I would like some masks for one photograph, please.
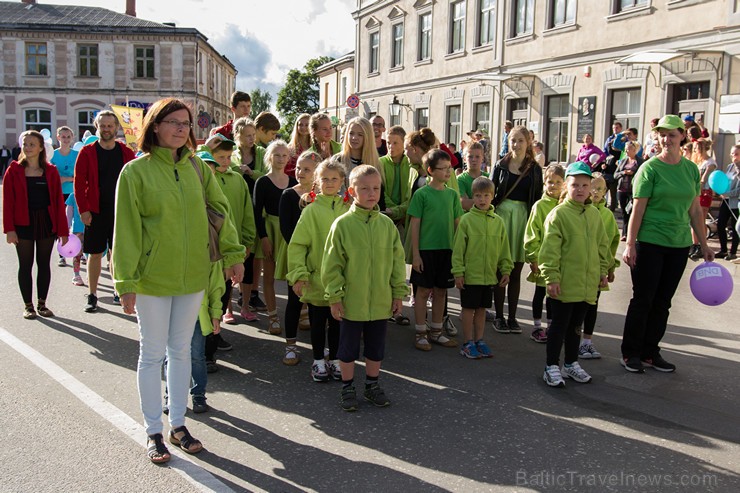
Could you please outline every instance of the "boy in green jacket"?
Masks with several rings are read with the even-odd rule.
[[[406,214],[411,198],[411,189],[418,176],[415,170],[411,169],[409,160],[404,151],[404,140],[406,133],[401,126],[393,126],[388,130],[387,139],[388,154],[380,158],[380,162],[384,169],[385,182],[385,196],[386,210],[382,212],[390,217],[398,227],[402,237],[404,237],[404,226],[406,218]]]
[[[391,314],[399,314],[402,308],[402,298],[409,292],[405,280],[405,266],[403,246],[392,221],[380,213],[377,205],[380,198],[382,181],[379,171],[370,165],[360,165],[353,169],[350,175],[348,191],[355,201],[348,212],[334,221],[327,239],[321,268],[326,300],[330,303],[332,316],[340,322],[339,357],[343,384],[340,404],[344,411],[356,411],[358,406],[354,384],[354,361],[359,358],[360,339],[363,338],[366,369],[365,399],[379,407],[387,406],[391,403],[378,383],[378,379],[385,348],[386,323]]]
[[[460,291],[463,331],[465,341],[460,350],[461,355],[471,359],[486,358],[493,357],[490,349],[483,339],[486,309],[492,307],[493,285],[498,283],[501,287],[508,285],[509,275],[513,267],[507,235],[503,221],[494,211],[491,204],[494,193],[493,182],[486,177],[480,176],[472,182],[471,194],[474,204],[470,211],[461,218],[454,239],[452,259],[452,273],[455,278],[455,285]],[[501,279],[497,279],[497,270],[501,272]]]
[[[580,338],[578,329],[583,322],[588,306],[596,303],[598,288],[607,286],[607,276],[609,265],[609,242],[599,212],[590,204],[591,170],[585,162],[575,162],[568,166],[566,173],[567,198],[550,213],[545,220],[543,241],[539,253],[540,269],[547,286],[547,294],[551,298],[552,322],[548,330],[546,369],[542,377],[549,386],[564,387],[563,375],[581,383],[590,383],[591,377],[578,364],[578,350]],[[564,340],[565,344],[564,366],[561,374],[559,359]]]

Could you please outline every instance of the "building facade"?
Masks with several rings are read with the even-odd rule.
[[[212,47],[204,36],[195,29],[178,27],[136,18],[129,0],[129,16],[101,8],[38,4],[27,0],[23,2],[0,2],[0,42],[3,50],[0,65],[0,139],[11,146],[23,130],[48,128],[52,133],[60,126],[68,125],[79,138],[87,129],[94,133],[92,122],[96,113],[112,104],[146,107],[162,97],[178,97],[188,102],[195,111],[195,129],[197,138],[205,138],[212,126],[229,118],[229,96],[235,88],[236,68]]]
[[[354,51],[316,68],[316,72],[320,81],[320,111],[331,116],[335,129],[335,136],[337,140],[343,124],[353,117],[361,115],[359,108],[351,108],[347,103],[348,98],[354,93],[355,73]]]
[[[735,142],[740,132],[740,0],[359,0],[356,12],[355,89],[361,100],[361,115],[381,114],[389,125],[399,124],[410,130],[429,125],[443,142],[459,142],[471,128],[489,132],[496,153],[505,120],[527,126],[544,145],[548,162],[569,162],[576,157],[584,133],[592,134],[596,143],[605,142],[614,120],[637,129],[642,142],[652,119],[669,112],[701,118],[715,140],[720,162],[725,160],[729,144]]]

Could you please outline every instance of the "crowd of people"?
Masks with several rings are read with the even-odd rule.
[[[674,114],[652,121],[650,138],[640,146],[635,128],[624,131],[618,121],[602,150],[586,135],[574,163],[545,165],[529,129],[508,124],[496,162],[491,162],[491,142],[473,130],[470,143],[444,145],[429,127],[409,132],[397,125],[386,129],[382,116],[352,118],[344,125],[340,142],[332,141],[333,127],[327,114],[299,115],[288,140],[277,138],[281,122],[267,111],[252,120],[250,95],[236,91],[230,102],[234,117],[197,146],[191,109],[180,99],[160,99],[147,111],[136,155],[116,138],[120,126],[114,113],[102,110],[96,117],[97,140],[74,152],[72,129],[58,128],[59,148],[47,157],[43,135],[33,130],[22,133],[19,158],[11,162],[3,179],[3,221],[8,243],[15,245],[19,260],[18,280],[26,319],[54,316],[47,304],[54,241],[76,235],[83,245],[73,258],[73,284],[84,286],[79,265],[87,262],[86,312],[95,312],[102,258],[108,253],[115,294],[125,313],[137,316],[139,330],[138,389],[148,440],[148,459],[157,464],[170,460],[163,433],[162,413],[169,415],[168,441],[188,453],[198,453],[204,447],[184,426],[189,394],[194,412],[206,412],[207,374],[218,370],[215,353],[233,348],[224,336],[224,326],[257,321],[256,312],[267,312],[269,333],[286,337],[281,361],[290,367],[299,364],[298,329],[310,330],[311,354],[310,376],[314,382],[342,381],[339,404],[347,412],[359,409],[354,364],[363,348],[365,379],[362,398],[378,408],[391,404],[379,380],[388,323],[414,326],[413,347],[426,353],[436,346],[456,349],[465,359],[489,359],[493,352],[484,337],[487,318],[497,334],[522,333],[517,312],[525,263],[531,269],[525,280],[534,283],[531,340],[546,345],[543,379],[551,387],[565,387],[565,377],[584,384],[592,379],[578,361],[601,357],[593,342],[600,296],[614,279],[619,241],[627,242],[622,259],[630,269],[633,291],[625,322],[620,359],[627,372],[642,373],[646,367],[670,373],[676,369],[660,353],[672,298],[690,256],[715,259],[706,242],[707,179],[717,163],[710,156],[711,142]],[[734,146],[729,171],[732,183],[719,212],[723,229],[736,217],[740,190],[740,146]],[[449,288],[459,289],[462,341],[449,313]],[[728,252],[726,232],[720,232],[721,257],[735,259],[739,239],[734,235]],[[289,300],[279,314],[274,283],[287,281]],[[413,321],[403,313],[403,300],[411,291]],[[37,304],[33,304],[32,266],[37,263]],[[613,212],[619,203],[624,224],[621,232]],[[161,388],[162,367],[166,375],[165,395]],[[687,158],[685,140],[693,147]]]

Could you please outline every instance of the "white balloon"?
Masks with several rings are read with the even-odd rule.
[[[87,138],[91,136],[93,134],[88,130],[86,130],[83,135],[81,140],[84,142]]]
[[[72,147],[72,149],[76,151],[80,151],[84,145],[82,142],[76,142]]]
[[[45,128],[40,131],[45,140],[51,138],[51,132],[47,129]]]
[[[54,150],[52,144],[49,142],[45,142],[45,148],[47,160],[48,161],[50,160],[53,154]]]
[[[589,156],[589,162],[593,165],[597,164],[599,162],[600,158],[600,157],[598,154],[594,153]]]

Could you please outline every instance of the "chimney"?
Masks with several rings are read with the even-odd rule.
[[[126,3],[126,10],[125,14],[134,17],[136,17],[136,1],[134,0],[127,0]]]
[[[34,5],[36,4],[36,0],[22,0],[22,3],[30,5]]]

